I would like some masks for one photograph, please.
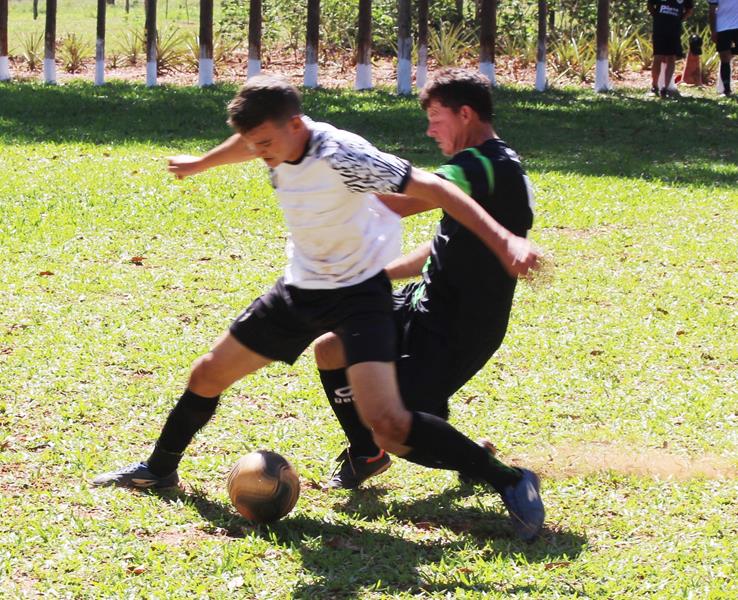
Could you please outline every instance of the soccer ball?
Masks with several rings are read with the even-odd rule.
[[[231,502],[241,515],[254,522],[266,523],[278,520],[290,512],[298,500],[300,487],[297,473],[287,460],[279,454],[271,451],[262,450],[242,456],[233,467],[228,478],[227,486]]]

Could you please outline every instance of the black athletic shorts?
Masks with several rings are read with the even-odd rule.
[[[738,54],[738,29],[731,29],[717,32],[717,37],[716,48],[718,52],[724,52],[722,51],[732,50],[733,54]]]
[[[451,333],[449,327],[429,328],[425,326],[421,313],[413,307],[412,297],[420,283],[413,283],[394,293],[394,311],[398,343],[397,376],[403,402],[408,409],[431,413],[443,418],[448,418],[448,400],[455,393],[480,369],[484,366],[501,344],[507,329],[515,286],[515,280],[501,282],[501,287],[505,287],[495,299],[490,299],[491,320],[487,320],[482,327],[463,349],[453,349],[447,336]]]
[[[230,333],[240,342],[250,349],[268,358],[292,364],[314,339],[327,332],[334,332],[343,342],[348,365],[369,361],[394,362],[397,355],[396,330],[392,313],[392,287],[386,275],[383,271],[366,281],[355,285],[333,289],[306,289],[284,284],[283,278],[279,279],[271,290],[254,301],[230,326]]]
[[[653,35],[653,55],[676,56],[680,58],[684,56],[681,43],[681,27],[674,27],[659,25],[654,22]]]

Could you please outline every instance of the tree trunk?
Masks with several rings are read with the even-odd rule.
[[[38,16],[38,0],[33,0],[33,19],[36,20],[37,20]]]
[[[55,48],[56,32],[57,0],[46,0],[45,44],[44,67],[44,82],[51,84],[56,84]]]
[[[107,0],[98,0],[97,7],[96,49],[95,85],[100,85],[104,84],[105,56],[105,38],[106,10]]]
[[[398,5],[398,53],[397,76],[397,90],[399,94],[410,94],[412,89],[412,63],[411,59],[412,51],[411,22],[411,0],[399,0]]]
[[[495,63],[496,25],[497,0],[481,0],[480,13],[480,71],[488,77],[492,86],[496,86]]]
[[[538,0],[538,32],[537,47],[536,70],[536,90],[543,91],[547,88],[546,65],[546,26],[547,0]]]
[[[416,87],[420,88],[424,87],[427,76],[428,40],[428,0],[418,0],[418,64],[416,74]]]
[[[608,44],[609,32],[609,0],[598,0],[596,41],[597,49],[595,80],[595,90],[599,92],[604,92],[611,89],[609,78]]]
[[[463,8],[464,0],[455,0],[455,5],[456,13],[455,22],[460,24],[463,20]]]
[[[106,4],[113,6],[115,5],[115,0],[106,0]]]
[[[8,51],[8,21],[9,5],[8,0],[0,0],[0,81],[8,81],[10,78]]]
[[[371,29],[372,23],[371,16],[372,0],[359,0],[358,30],[357,39],[357,54],[356,58],[357,66],[356,81],[355,88],[360,89],[372,89],[371,56]]]
[[[320,0],[308,0],[308,4],[306,30],[306,42],[304,84],[305,88],[314,88],[318,87],[318,67],[319,45],[320,9]]]
[[[554,9],[549,7],[548,10],[548,25],[549,35],[553,35],[555,30],[555,11]]]
[[[262,4],[261,0],[250,0],[248,42],[248,62],[247,77],[251,77],[260,73],[261,69],[261,53],[262,31]]]
[[[156,20],[157,0],[145,0],[145,31],[146,53],[146,86],[151,87],[157,85],[157,27]]]
[[[130,0],[126,0],[125,3],[125,10],[126,14],[129,14],[130,8]]]
[[[213,85],[214,68],[213,57],[213,0],[200,0],[200,15],[199,34],[200,44],[199,67],[199,84],[201,87]]]

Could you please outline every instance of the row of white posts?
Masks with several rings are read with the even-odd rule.
[[[412,73],[411,0],[398,0],[398,43],[397,92],[408,95],[412,89]],[[370,89],[372,85],[371,58],[371,0],[358,0],[359,6],[355,89]],[[495,63],[495,51],[497,0],[480,0],[480,70],[496,86]],[[213,0],[200,0],[200,29],[199,86],[208,86],[214,84],[213,43]],[[318,87],[318,67],[320,0],[308,0],[304,85],[309,88]],[[611,90],[608,70],[609,0],[598,0],[597,27],[597,55],[594,86],[597,91]],[[262,0],[250,0],[247,78],[261,71]],[[146,86],[157,86],[156,8],[157,0],[145,0]],[[56,83],[55,51],[57,0],[46,0],[45,51],[43,78],[46,83]],[[416,0],[418,7],[418,62],[415,75],[416,86],[421,89],[427,77],[428,40],[428,0]],[[541,92],[547,88],[546,63],[546,46],[547,0],[538,0],[538,31],[535,88]],[[101,86],[104,82],[104,73],[106,0],[98,0],[97,7],[96,58],[95,83]],[[0,0],[0,82],[11,79],[8,55],[8,0]]]

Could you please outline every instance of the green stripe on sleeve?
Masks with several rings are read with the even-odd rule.
[[[436,173],[440,175],[458,187],[469,196],[471,193],[471,185],[466,176],[463,170],[460,166],[451,164],[444,164],[436,170]]]
[[[489,190],[487,191],[491,195],[494,189],[494,174],[491,162],[488,158],[481,153],[477,148],[472,147],[467,149],[470,152],[481,162],[486,172]]]

